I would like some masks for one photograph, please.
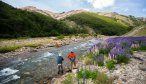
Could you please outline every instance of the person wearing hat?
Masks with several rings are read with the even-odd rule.
[[[57,60],[58,70],[58,74],[61,74],[59,73],[63,74],[63,64],[62,66],[64,59],[62,56],[62,53],[59,53],[58,57],[57,55]]]

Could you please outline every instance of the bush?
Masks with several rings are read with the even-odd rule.
[[[104,66],[104,62],[97,62],[98,66]]]
[[[80,70],[77,74],[77,78],[83,78],[90,79],[88,78],[95,79],[96,79],[97,75],[99,72],[97,71],[84,70]]]
[[[100,49],[99,50],[99,54],[103,54],[106,55],[110,52],[110,48],[102,48]]]
[[[88,53],[84,55],[87,56],[85,57],[91,58],[95,55],[91,53]]]
[[[21,47],[19,46],[13,46],[11,47],[1,47],[0,49],[0,53],[4,53],[14,51],[19,48]]]
[[[72,74],[68,74],[63,81],[63,84],[74,84],[75,80],[75,76]]]
[[[146,51],[146,46],[142,45],[144,46],[141,46],[136,48],[132,48],[133,51]]]
[[[125,63],[126,65],[129,61],[129,58],[125,56],[121,55],[119,55],[116,57],[117,63],[118,64]]]
[[[95,77],[97,78],[93,80],[93,84],[113,84],[113,79],[108,77],[106,74],[102,73],[98,73],[97,77]]]
[[[89,65],[93,64],[94,60],[91,59],[87,57],[84,58],[85,64],[85,65]]]
[[[64,37],[64,35],[61,35],[56,37],[59,39],[63,39]]]
[[[110,70],[114,68],[115,66],[114,67],[115,62],[112,60],[106,62],[106,67]]]
[[[29,45],[24,45],[24,47],[31,47],[35,48],[42,45],[43,44],[27,44]]]

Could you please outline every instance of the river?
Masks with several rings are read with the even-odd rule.
[[[82,42],[68,45],[59,48],[55,48],[48,50],[46,50],[35,52],[24,54],[27,58],[21,58],[21,57],[14,60],[8,62],[8,66],[7,67],[3,67],[0,71],[0,84],[35,84],[33,83],[37,80],[41,80],[46,77],[52,77],[56,75],[57,74],[57,70],[56,57],[58,56],[58,52],[62,52],[62,54],[65,60],[63,64],[65,68],[66,67],[69,67],[69,62],[66,57],[67,53],[71,52],[69,51],[73,51],[77,54],[78,58],[79,59],[86,50],[90,47],[96,43],[100,41],[101,40],[96,39],[93,39]]]

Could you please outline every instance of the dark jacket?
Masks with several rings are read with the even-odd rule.
[[[57,64],[62,64],[63,60],[64,60],[62,56],[58,56],[57,59]]]

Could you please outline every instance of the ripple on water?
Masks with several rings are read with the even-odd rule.
[[[1,84],[7,83],[13,80],[19,79],[21,77],[17,75],[13,75],[6,77],[6,78],[1,80],[0,83]]]
[[[6,76],[14,74],[19,71],[19,70],[8,68],[6,68],[0,71],[0,76]]]
[[[32,60],[32,62],[40,62],[46,58],[51,56],[55,54],[54,53],[46,52],[47,53],[43,53],[43,55],[36,59]]]
[[[12,75],[18,72],[19,70],[8,68],[4,68],[4,69],[0,71],[0,80],[1,80],[0,83],[1,84],[3,84],[13,80],[19,79],[21,77],[17,75]],[[3,79],[1,79],[1,78],[2,78]]]
[[[53,53],[48,52],[44,53],[42,57],[48,57],[54,55],[54,53]]]

